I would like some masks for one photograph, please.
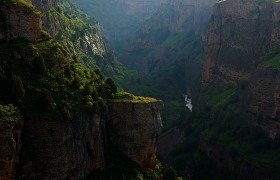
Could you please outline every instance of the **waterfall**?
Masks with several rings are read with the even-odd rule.
[[[192,111],[192,103],[191,99],[188,95],[184,95],[184,100],[187,108],[191,111]]]

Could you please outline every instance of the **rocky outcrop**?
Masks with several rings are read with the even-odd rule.
[[[21,2],[19,2],[11,8],[9,5],[0,3],[0,41],[8,41],[13,39],[22,38],[26,39],[30,41],[34,42],[40,39],[41,38],[42,24],[41,16],[40,12],[35,9],[30,3],[29,6],[23,5],[21,5]]]
[[[216,3],[208,28],[207,34],[205,40],[205,59],[203,77],[204,84],[207,84],[211,82],[221,82],[220,85],[232,85],[239,81],[249,80],[256,67],[260,60],[261,56],[268,52],[274,47],[279,44],[279,38],[280,28],[279,24],[280,4],[271,2],[239,1],[228,0],[217,4]]]
[[[157,139],[161,130],[162,124],[160,113],[163,107],[161,100],[157,102],[152,102],[148,103],[142,102],[118,102],[110,103],[109,108],[109,112],[110,118],[108,122],[108,127],[112,143],[116,145],[122,152],[140,165],[145,168],[149,168],[154,169],[156,164],[157,157],[156,156],[156,145]]]
[[[18,162],[18,156],[21,145],[20,141],[22,124],[21,122],[5,121],[1,121],[0,119],[0,179],[6,180],[13,179],[15,178],[15,174],[16,166]]]
[[[97,115],[92,115],[85,114],[81,115],[78,115],[69,120],[57,119],[52,119],[34,116],[30,116],[25,119],[22,134],[23,150],[21,153],[21,174],[17,175],[21,178],[28,179],[32,178],[39,179],[81,179],[94,170],[104,168],[104,146],[106,142],[105,125],[105,119]]]

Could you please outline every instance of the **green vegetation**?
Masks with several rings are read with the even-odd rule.
[[[0,53],[0,63],[6,65],[0,68],[3,70],[0,77],[1,83],[8,85],[0,87],[0,102],[7,104],[15,102],[17,106],[24,114],[30,111],[54,117],[57,119],[64,117],[69,117],[70,114],[83,111],[90,112],[88,105],[92,105],[90,113],[107,113],[107,108],[106,101],[110,98],[108,94],[104,93],[104,89],[109,88],[100,72],[96,73],[87,69],[81,64],[73,61],[69,54],[60,44],[53,40],[46,40],[35,43],[31,43],[20,39],[5,43],[0,43],[1,50]],[[116,92],[111,79],[109,82],[110,97]],[[21,54],[21,58],[17,58],[14,54]]]
[[[114,102],[143,102],[147,103],[150,102],[156,102],[159,100],[152,98],[148,97],[134,96],[134,95],[124,91],[118,91],[117,93],[113,95],[113,97],[111,101]]]
[[[280,57],[279,50],[280,52],[280,47],[275,47],[277,48],[274,48],[271,52],[267,54],[263,61],[262,63],[261,61],[261,65],[268,68],[272,68],[275,69],[280,70]]]
[[[185,94],[188,89],[198,86],[201,78],[200,76],[203,59],[203,50],[201,41],[201,37],[192,32],[186,32],[172,33],[165,27],[160,28],[153,33],[147,33],[139,31],[136,35],[136,39],[140,38],[144,41],[153,43],[154,48],[140,48],[137,46],[131,50],[131,56],[123,58],[127,60],[123,63],[130,62],[128,63],[135,62],[135,66],[140,67],[145,66],[145,72],[148,68],[148,75],[133,71],[126,72],[124,79],[118,79],[117,82],[126,90],[136,95],[148,96],[163,100],[165,105],[163,115],[164,131],[165,131],[176,125],[180,121],[181,115],[185,108],[183,100],[183,94]],[[148,21],[148,25],[152,24],[156,21],[152,19]],[[149,59],[153,59],[152,66],[147,62]],[[128,44],[129,47],[133,47],[135,44]]]
[[[17,121],[21,119],[22,117],[18,108],[15,107],[11,104],[5,105],[1,105],[0,103],[0,121]]]
[[[176,147],[166,160],[175,160],[175,168],[179,170],[184,170],[187,166],[193,173],[193,179],[224,179],[235,178],[234,176],[230,176],[227,167],[227,160],[232,162],[232,166],[236,163],[236,168],[244,166],[250,171],[261,172],[266,175],[269,175],[280,178],[278,173],[280,158],[279,154],[280,152],[279,139],[273,140],[268,138],[260,128],[252,126],[244,119],[245,115],[236,113],[232,111],[218,108],[214,110],[208,108],[199,113],[194,113],[185,117],[184,121],[179,125],[184,129],[186,136],[185,141]],[[212,154],[211,155],[204,153],[211,149]]]
[[[177,124],[185,133],[185,138],[184,142],[176,146],[173,150],[164,160],[174,162],[174,167],[178,170],[190,169],[193,174],[193,179],[235,179],[234,174],[230,173],[228,167],[228,162],[235,166],[235,170],[239,171],[238,167],[246,167],[250,173],[262,172],[266,176],[271,176],[276,178],[280,177],[278,171],[280,159],[279,153],[280,153],[279,139],[272,139],[268,137],[261,128],[253,126],[246,120],[246,114],[240,112],[241,101],[240,97],[244,97],[244,93],[248,84],[247,82],[241,82],[236,86],[220,92],[217,88],[209,86],[201,92],[207,102],[206,107],[198,112],[189,113],[186,111],[181,113]]]
[[[36,14],[41,14],[41,12],[36,9],[32,4],[30,1],[31,0],[1,0],[0,3],[1,6],[5,6],[9,8],[11,7],[15,7],[24,8],[24,10],[27,12],[25,13]]]
[[[100,69],[105,76],[110,77],[118,82],[120,82],[126,75],[128,71],[119,63],[114,53],[109,51],[105,46],[102,36],[102,28],[100,24],[93,18],[87,15],[79,9],[74,5],[68,1],[60,1],[57,8],[53,8],[45,13],[46,19],[53,19],[61,21],[61,24],[63,24],[62,29],[54,34],[54,39],[61,43],[72,54],[73,58],[83,65],[85,67],[89,69]]]

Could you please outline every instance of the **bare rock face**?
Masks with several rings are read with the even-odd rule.
[[[92,171],[98,169],[102,169],[104,166],[104,153],[103,155],[105,140],[105,128],[104,119],[96,115],[78,115],[69,120],[53,120],[53,119],[31,116],[25,119],[22,133],[23,149],[21,153],[21,173],[18,177],[25,179],[35,178],[36,179],[79,179],[83,178]]]
[[[256,67],[260,60],[259,58],[263,55],[268,52],[279,43],[279,19],[280,9],[279,3],[268,2],[240,1],[228,0],[217,4],[216,3],[208,28],[207,34],[205,40],[205,60],[203,76],[203,82],[207,84],[214,81],[221,82],[220,84],[227,85],[232,85],[239,81],[249,80]]]
[[[155,168],[157,158],[156,155],[156,142],[162,127],[162,123],[160,113],[163,107],[163,103],[160,101],[156,102],[152,102],[148,103],[142,102],[114,102],[109,105],[109,112],[110,118],[108,122],[108,126],[110,133],[111,141],[126,155],[136,162],[141,166],[145,168]]]
[[[248,119],[251,123],[260,126],[272,139],[280,135],[280,127],[279,114],[280,110],[279,97],[280,79],[279,72],[271,68],[264,67],[261,63],[266,54],[274,50],[280,43],[280,3],[274,2],[240,1],[228,0],[216,4],[208,28],[207,35],[205,39],[205,60],[203,72],[203,83],[206,85],[210,84],[218,88],[223,89],[237,85],[240,81],[245,81],[249,83],[245,96],[242,96],[244,108],[240,111],[248,112]]]
[[[0,173],[0,179],[6,180],[10,179],[14,179],[15,175],[15,169],[18,162],[18,155],[20,148],[20,140],[22,124],[19,122],[10,122],[0,121]]]
[[[280,75],[278,71],[271,69],[262,67],[258,67],[258,68],[249,85],[247,97],[248,99],[247,103],[248,105],[249,119],[255,124],[263,128],[268,135],[272,138],[274,138],[280,135]]]
[[[198,0],[194,1],[190,0],[169,0],[161,6],[161,8],[157,14],[155,18],[161,18],[160,22],[156,23],[149,28],[157,28],[168,27],[169,31],[174,33],[175,32],[184,32],[195,31],[196,33],[200,33],[204,32],[207,25],[212,12],[212,8],[216,1],[214,0]]]
[[[20,5],[20,3],[17,5],[12,6],[14,7],[10,7],[7,5],[1,5],[0,10],[0,40],[4,41],[2,40],[8,41],[13,39],[22,38],[26,39],[30,41],[34,42],[40,39],[41,37],[42,25],[42,21],[41,19],[42,17],[39,11],[37,11],[30,3],[30,6]]]

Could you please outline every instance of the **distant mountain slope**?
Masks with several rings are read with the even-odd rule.
[[[104,30],[105,34],[108,39],[108,43],[113,49],[118,50],[119,48],[125,40],[133,35],[143,22],[153,14],[160,7],[161,3],[165,2],[165,0],[93,0],[95,1],[89,0],[71,0],[74,2],[81,8],[90,15],[94,17],[100,22],[104,25]]]
[[[44,13],[43,19],[45,27],[50,34],[58,41],[66,47],[75,59],[84,64],[84,66],[90,69],[94,69],[99,68],[105,76],[115,76],[114,80],[123,78],[124,74],[124,69],[115,56],[113,52],[108,49],[105,44],[101,25],[94,18],[89,16],[82,11],[69,1],[58,0],[42,1],[32,0],[33,4],[41,11]]]
[[[144,23],[134,36],[124,45],[120,59],[122,63],[131,68],[143,73],[153,81],[152,85],[162,92],[159,96],[166,101],[179,103],[183,99],[182,94],[187,93],[195,99],[196,93],[195,87],[200,84],[201,71],[204,59],[203,44],[202,40],[211,16],[212,8],[216,1],[214,0],[200,0],[196,1],[188,0],[169,0],[160,7],[159,11]],[[167,116],[174,116],[175,112],[171,113],[170,111]],[[167,109],[174,107],[174,105],[167,105]]]

